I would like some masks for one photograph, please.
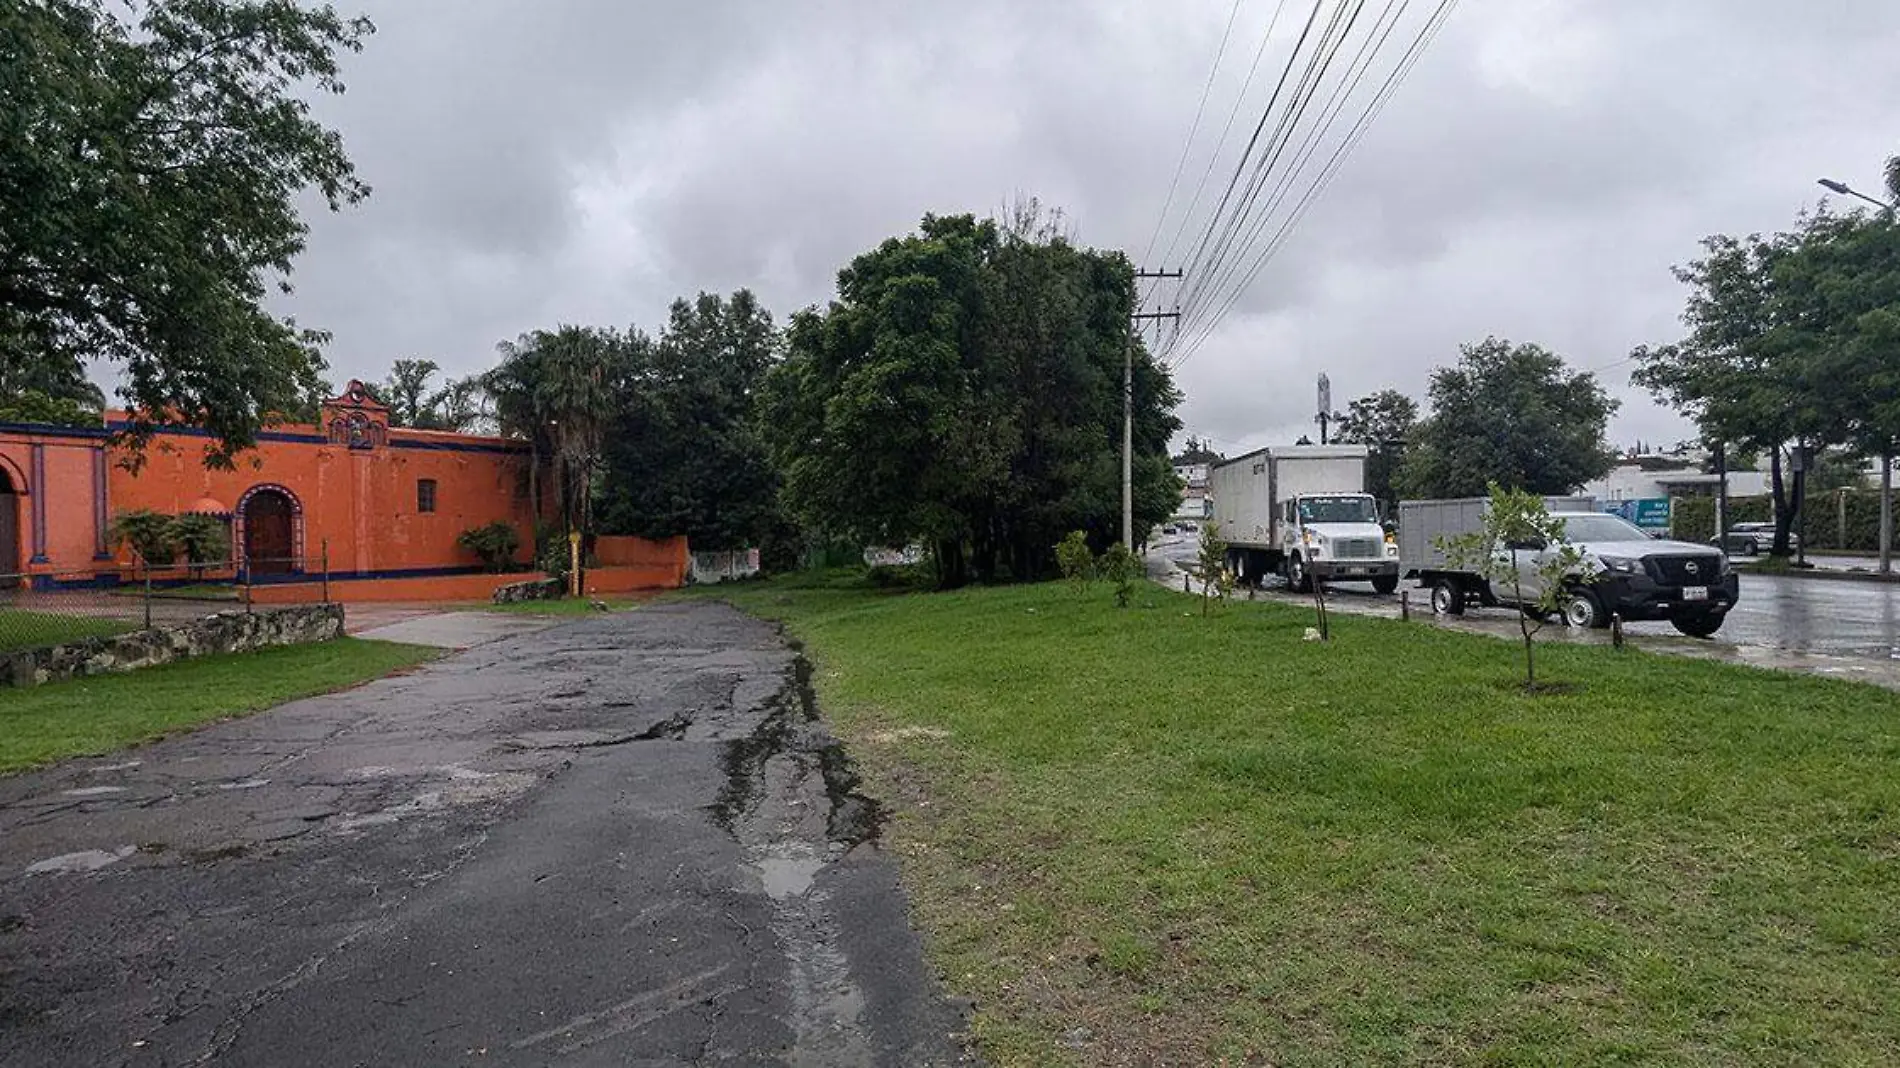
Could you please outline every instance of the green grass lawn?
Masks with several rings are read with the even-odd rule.
[[[1233,604],[1202,620],[1196,600],[1143,587],[1137,607],[1118,612],[1105,585],[1080,596],[1063,585],[907,596],[819,582],[709,591],[788,625],[812,653],[821,702],[892,816],[883,841],[900,860],[929,952],[952,993],[975,999],[979,1046],[996,1065],[1195,1064],[1356,1065],[1377,1063],[1857,1065],[1900,1064],[1900,695],[1858,685],[1600,647],[1549,644],[1538,651],[1546,679],[1581,684],[1579,692],[1526,697],[1514,644],[1395,621],[1335,616],[1331,644],[1301,641],[1310,614],[1287,605]]]
[[[137,624],[129,621],[14,608],[0,608],[0,652],[64,643],[92,637],[124,633],[137,628]]]
[[[216,720],[261,710],[297,698],[345,688],[437,656],[440,649],[345,638],[331,641],[189,660],[128,673],[84,678],[27,689],[0,689],[0,772],[12,771],[77,755],[103,753]]]

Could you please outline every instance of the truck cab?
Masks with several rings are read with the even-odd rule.
[[[1279,548],[1289,586],[1300,591],[1310,590],[1312,582],[1367,581],[1382,595],[1395,591],[1399,581],[1398,546],[1388,538],[1375,497],[1362,493],[1314,493],[1294,495],[1281,502],[1279,521]]]

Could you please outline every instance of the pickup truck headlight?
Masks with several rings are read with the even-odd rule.
[[[1599,557],[1598,562],[1605,571],[1617,574],[1635,574],[1642,570],[1640,561],[1634,558],[1614,557]]]

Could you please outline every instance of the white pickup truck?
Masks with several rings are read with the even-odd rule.
[[[1308,591],[1313,582],[1365,581],[1382,593],[1392,593],[1400,582],[1397,547],[1386,537],[1376,499],[1364,491],[1367,447],[1355,445],[1333,446],[1288,446],[1264,448],[1211,468],[1208,489],[1222,538],[1228,543],[1227,566],[1244,585],[1258,585],[1267,575],[1282,574],[1293,589]]]

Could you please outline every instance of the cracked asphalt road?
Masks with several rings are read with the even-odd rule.
[[[921,960],[893,863],[875,847],[876,803],[855,793],[855,778],[811,706],[805,662],[768,626],[721,605],[694,602],[614,614],[478,647],[416,671],[140,748],[0,780],[0,1050],[7,1065],[931,1065],[964,1063],[961,1016],[940,994]]]

